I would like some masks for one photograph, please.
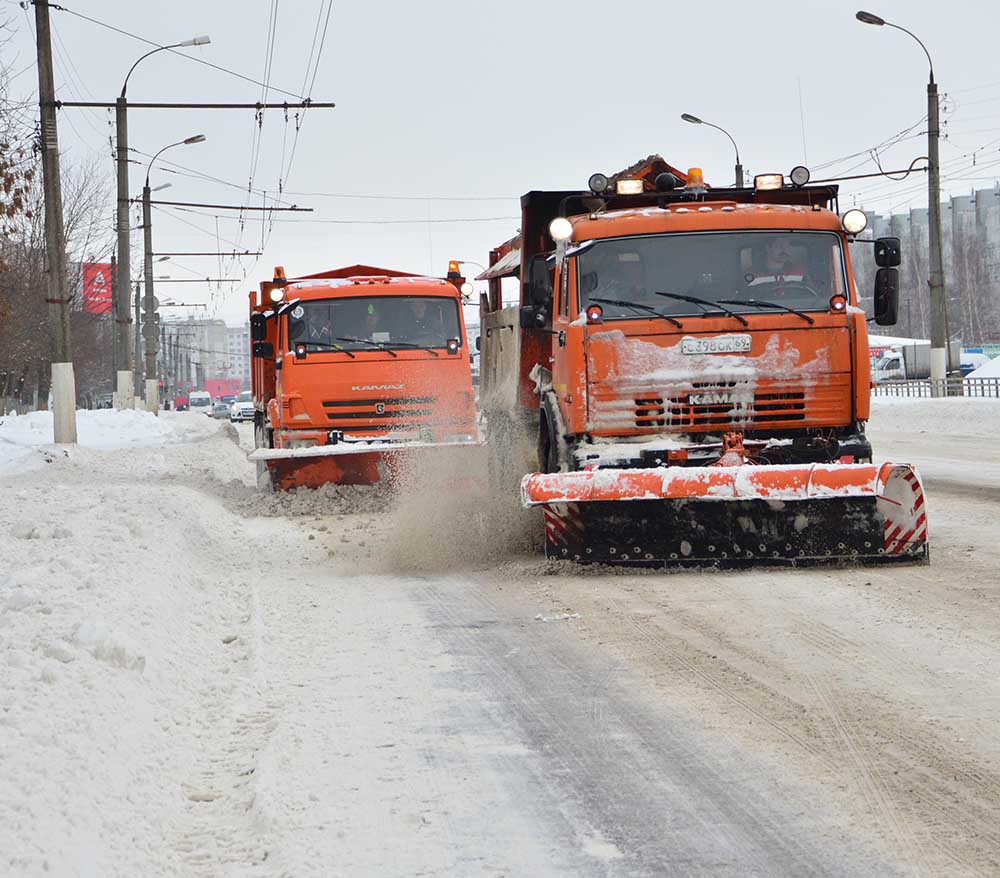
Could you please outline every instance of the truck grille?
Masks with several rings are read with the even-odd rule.
[[[684,395],[667,397],[649,396],[634,399],[634,425],[639,428],[670,427],[697,427],[703,425],[740,425],[805,419],[805,394],[801,392],[741,393],[737,385],[696,385],[696,390]]]
[[[324,401],[321,403],[326,413],[330,427],[348,430],[357,430],[361,429],[379,431],[415,429],[427,425],[427,419],[433,415],[437,397],[398,397],[389,399],[371,399]]]

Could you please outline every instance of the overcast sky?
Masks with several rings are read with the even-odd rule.
[[[313,214],[275,213],[273,226],[248,216],[241,230],[235,211],[154,212],[154,250],[265,249],[259,260],[218,260],[191,257],[157,266],[157,274],[238,278],[220,291],[198,284],[161,285],[158,298],[205,302],[232,324],[246,319],[246,294],[279,263],[292,276],[358,262],[442,275],[449,257],[486,262],[488,250],[517,231],[519,195],[531,189],[582,187],[592,171],[613,172],[655,151],[680,168],[701,165],[709,182],[731,183],[734,162],[731,144],[721,132],[680,121],[684,111],[726,127],[738,142],[747,172],[784,171],[804,162],[820,177],[877,170],[866,150],[913,126],[910,136],[880,153],[884,169],[904,167],[926,151],[926,61],[920,47],[903,32],[856,22],[857,0],[707,0],[686,4],[634,0],[558,2],[541,0],[392,2],[335,0],[311,92],[310,49],[326,15],[327,0],[175,0],[171,3],[68,0],[67,8],[164,45],[208,33],[212,44],[182,52],[262,81],[269,70],[272,102],[288,97],[274,88],[338,104],[336,109],[312,109],[304,119],[289,171],[296,121],[279,110],[264,113],[258,154],[253,111],[133,110],[129,116],[130,146],[146,154],[193,134],[205,133],[207,143],[173,149],[162,157],[184,168],[156,165],[150,182],[173,184],[159,196],[171,200],[262,204],[263,193],[245,194],[249,180],[272,201],[281,180],[285,203],[314,208]],[[989,186],[1000,176],[1000,67],[996,62],[995,5],[971,0],[880,0],[869,9],[921,36],[930,51],[945,102],[944,187],[949,195]],[[149,47],[70,13],[53,10],[58,98],[113,101],[130,66]],[[262,87],[164,51],[142,62],[128,84],[131,101],[257,101]],[[65,163],[94,162],[113,187],[112,112],[65,108],[58,117]],[[843,185],[841,205],[896,211],[926,204],[926,177],[905,181],[869,180]],[[11,0],[2,3],[17,35],[4,51],[24,95],[38,86],[28,16]],[[131,176],[132,193],[140,191],[149,155],[136,154]],[[275,7],[274,51],[269,65],[268,36]],[[188,169],[232,185],[190,176]]]

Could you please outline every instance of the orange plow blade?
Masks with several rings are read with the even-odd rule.
[[[886,560],[925,560],[927,556],[927,521],[922,484],[916,470],[908,464],[824,464],[780,466],[686,467],[588,470],[576,472],[526,475],[521,485],[524,506],[544,506],[547,552],[549,556],[584,561],[739,564],[763,561],[782,562]]]
[[[276,490],[291,490],[299,488],[318,488],[328,484],[369,486],[381,483],[402,487],[415,479],[443,484],[452,488],[466,487],[474,481],[479,468],[477,461],[482,452],[483,444],[477,441],[467,442],[423,442],[318,446],[301,449],[257,449],[248,455],[250,460],[268,468],[271,486]]]

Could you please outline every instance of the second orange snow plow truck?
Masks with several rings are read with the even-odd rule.
[[[450,263],[448,279],[425,277],[361,264],[295,279],[286,279],[281,268],[250,297],[253,390],[255,405],[255,450],[248,456],[257,463],[259,481],[280,489],[338,484],[370,485],[395,475],[415,455],[419,460],[437,451],[478,445],[470,361],[462,311],[458,263]]]
[[[838,215],[836,185],[808,185],[808,169],[756,177],[753,188],[707,188],[698,168],[681,174],[656,155],[613,178],[594,174],[588,191],[533,191],[523,196],[521,234],[490,252],[489,293],[482,297],[481,405],[486,416],[494,472],[502,448],[525,438],[537,446],[539,471],[522,478],[523,505],[544,507],[547,555],[583,561],[706,563],[927,558],[927,525],[921,481],[908,464],[874,463],[865,431],[870,395],[866,316],[858,304],[847,246],[867,224],[861,210]],[[898,297],[899,239],[875,241],[878,270],[874,302],[877,323],[894,324]],[[520,306],[503,308],[501,284],[506,277],[519,280]]]

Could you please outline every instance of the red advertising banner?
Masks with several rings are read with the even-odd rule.
[[[84,311],[99,314],[112,313],[112,266],[108,263],[82,263]]]

